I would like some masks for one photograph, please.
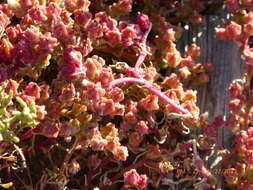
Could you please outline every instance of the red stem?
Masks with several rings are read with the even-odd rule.
[[[35,128],[32,128],[30,129],[20,136],[20,141],[22,141],[28,138],[32,135],[33,131]]]
[[[146,56],[147,56],[147,53],[143,50],[142,50],[139,57],[138,57],[137,61],[135,65],[135,69],[138,70],[141,66],[144,61]]]
[[[165,102],[169,104],[175,108],[176,110],[181,112],[185,114],[189,113],[188,111],[181,106],[177,104],[167,96],[159,90],[156,89],[152,87],[147,87],[148,90],[155,95],[156,95],[160,98]]]
[[[138,70],[139,70],[139,69],[144,61],[147,55],[146,51],[142,49],[141,53],[140,51],[140,56],[139,56],[135,65],[135,69]],[[145,45],[143,46],[146,47],[146,44],[147,38],[150,32],[152,27],[152,23],[150,22],[148,30],[146,32],[141,40],[141,44]]]
[[[173,107],[178,111],[185,114],[189,113],[188,111],[179,105],[177,104],[163,93],[159,90],[152,87],[152,83],[151,85],[148,81],[144,81],[146,80],[140,78],[140,75],[136,72],[135,71],[135,76],[139,78],[137,78],[129,77],[116,79],[111,82],[111,86],[113,86],[128,82],[133,82],[144,83],[147,89],[153,94],[157,96],[163,100],[163,101],[167,103]]]
[[[116,79],[111,82],[111,86],[115,86],[123,83],[136,82],[141,83],[145,83],[145,81],[137,78],[129,77],[124,77],[126,78],[122,78]]]

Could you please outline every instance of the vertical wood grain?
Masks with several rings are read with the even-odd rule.
[[[195,26],[190,26],[189,30],[185,30],[182,37],[177,44],[177,48],[182,52],[184,52],[184,47],[193,43],[194,41],[201,49],[201,57],[199,61],[202,63],[207,61],[211,61],[214,66],[214,70],[210,74],[210,81],[209,83],[199,87],[197,87],[198,93],[198,104],[201,110],[201,113],[208,111],[211,119],[218,115],[222,115],[227,114],[228,111],[227,104],[230,98],[227,89],[229,85],[234,79],[241,78],[243,73],[244,69],[243,65],[240,59],[240,55],[236,46],[233,41],[221,41],[216,38],[214,30],[218,25],[222,19],[225,19],[227,15],[225,10],[222,10],[213,15],[206,16],[203,23],[199,25]],[[220,133],[222,140],[223,146],[228,148],[231,143],[230,141],[231,134],[226,128],[222,128]],[[222,179],[220,175],[220,183],[222,187]]]
[[[222,115],[226,114],[228,110],[227,105],[229,99],[229,95],[227,89],[229,85],[234,79],[241,78],[244,70],[243,64],[242,64],[240,59],[240,55],[236,46],[233,41],[221,41],[216,38],[214,30],[218,25],[226,16],[225,10],[221,10],[215,15],[206,16],[203,23],[199,25],[194,26],[190,26],[190,30],[185,30],[182,37],[179,41],[177,45],[178,49],[183,53],[185,45],[189,45],[193,43],[195,38],[196,39],[195,43],[201,48],[201,57],[199,61],[202,63],[207,61],[211,61],[214,66],[214,70],[210,74],[210,80],[207,84],[198,87],[198,104],[200,107],[202,113],[208,110],[210,118],[221,114]],[[198,35],[202,32],[201,36]]]

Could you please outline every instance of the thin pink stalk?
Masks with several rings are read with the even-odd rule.
[[[115,86],[123,83],[134,82],[145,84],[145,85],[149,91],[153,94],[158,96],[160,98],[165,102],[169,104],[170,105],[176,109],[174,110],[180,111],[180,112],[185,114],[189,113],[188,111],[181,106],[177,104],[174,102],[162,92],[159,90],[152,87],[152,84],[146,81],[144,81],[144,79],[129,77],[124,78],[116,79],[111,82],[111,86]],[[135,75],[139,77],[139,75],[138,73],[134,73],[137,74]]]
[[[142,50],[139,57],[138,57],[137,61],[135,65],[135,69],[138,70],[141,66],[145,59],[147,55],[147,53],[143,50]]]
[[[135,82],[144,84],[145,82],[146,81],[137,78],[129,77],[124,77],[126,78],[122,78],[116,79],[111,82],[111,86],[115,86],[123,83]]]
[[[146,53],[145,49],[142,49],[141,53],[140,51],[140,56],[139,56],[135,65],[135,69],[138,70],[141,66],[145,59],[147,55],[147,51]],[[145,48],[146,46],[146,44],[147,38],[150,32],[152,27],[152,23],[150,23],[149,28],[143,37],[141,41],[141,43]]]
[[[185,114],[189,113],[188,111],[181,106],[177,104],[162,92],[161,91],[156,89],[152,87],[147,87],[148,90],[155,95],[156,95],[160,98],[165,102],[174,107],[175,110],[176,108],[176,110],[181,112]]]
[[[145,44],[146,44],[147,38],[152,28],[152,24],[150,21],[149,26],[148,30],[145,32],[145,33],[142,39],[141,40],[142,43]]]
[[[140,75],[135,71],[137,70],[135,70],[131,67],[126,67],[128,68],[124,68],[123,71],[125,73],[133,77],[137,78],[141,78]]]

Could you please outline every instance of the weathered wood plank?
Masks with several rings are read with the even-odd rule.
[[[243,65],[240,59],[240,55],[236,46],[232,41],[221,41],[216,38],[214,30],[221,21],[221,20],[226,18],[226,11],[222,10],[213,15],[206,16],[203,23],[197,26],[191,26],[189,30],[184,31],[182,39],[178,42],[178,49],[183,53],[185,45],[188,45],[194,42],[201,47],[201,57],[199,61],[202,62],[211,61],[214,66],[214,70],[210,74],[210,82],[198,88],[198,104],[200,107],[202,113],[208,111],[211,119],[218,115],[222,115],[227,114],[228,111],[227,104],[229,100],[229,95],[227,89],[229,85],[234,79],[241,78],[243,73],[244,69]],[[231,136],[230,132],[224,128],[219,132],[222,138],[222,142],[224,147],[228,147],[231,143],[229,140]],[[222,178],[220,178],[221,187],[222,185]]]
[[[226,15],[224,11],[220,11],[215,15],[206,16],[203,23],[197,26],[191,26],[190,29],[185,31],[181,39],[178,44],[178,48],[183,53],[185,45],[190,44],[194,42],[194,38],[197,39],[195,43],[201,47],[201,57],[199,61],[202,62],[211,61],[214,66],[214,70],[210,74],[210,81],[209,83],[198,88],[198,102],[201,109],[201,112],[208,111],[211,118],[217,115],[227,113],[227,103],[229,99],[229,95],[227,89],[232,80],[236,79],[241,77],[244,69],[240,59],[240,55],[236,46],[232,41],[221,41],[216,38],[214,30],[221,21]]]

